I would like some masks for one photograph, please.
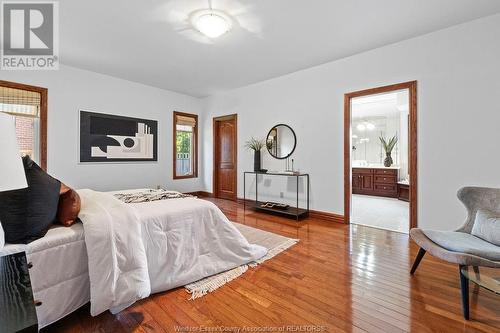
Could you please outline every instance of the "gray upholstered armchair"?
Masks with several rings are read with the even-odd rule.
[[[413,275],[426,252],[443,260],[459,265],[459,270],[462,294],[462,301],[464,316],[467,320],[469,317],[468,286],[468,281],[462,272],[462,268],[472,266],[477,273],[479,270],[479,266],[487,267],[500,268],[500,247],[488,241],[482,239],[471,234],[475,223],[478,210],[493,212],[496,216],[500,216],[500,189],[473,187],[464,187],[458,191],[457,196],[466,207],[468,214],[464,225],[456,231],[440,231],[415,228],[410,231],[411,238],[420,246],[420,248],[410,273]],[[490,232],[494,233],[493,238],[500,239],[500,229],[497,224]]]

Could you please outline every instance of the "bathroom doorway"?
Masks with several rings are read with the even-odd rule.
[[[416,81],[392,85],[345,94],[344,123],[344,142],[345,222],[405,233],[417,225],[417,114]]]

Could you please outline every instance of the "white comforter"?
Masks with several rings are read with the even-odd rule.
[[[81,190],[82,208],[79,216],[83,223],[89,262],[89,271],[91,290],[91,314],[95,316],[109,308],[114,314],[152,293],[175,288],[256,260],[268,253],[266,248],[249,243],[218,208],[211,202],[194,198],[170,199],[144,203],[128,204],[122,203],[110,193],[98,192],[90,190]]]

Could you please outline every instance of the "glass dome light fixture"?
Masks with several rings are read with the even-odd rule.
[[[372,131],[377,127],[374,124],[366,121],[364,121],[356,126],[356,129],[361,132],[362,132],[366,130]]]
[[[375,129],[375,125],[372,123],[367,122],[366,124],[366,128],[371,131]]]
[[[222,11],[211,9],[206,9],[194,12],[191,16],[191,23],[194,28],[206,36],[210,38],[217,38],[231,30],[232,26],[232,21],[230,17]]]

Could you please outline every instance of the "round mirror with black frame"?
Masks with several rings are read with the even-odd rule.
[[[295,133],[291,127],[285,124],[278,124],[271,129],[268,134],[266,138],[266,146],[270,155],[277,159],[285,159],[291,156],[295,150],[297,141]]]

